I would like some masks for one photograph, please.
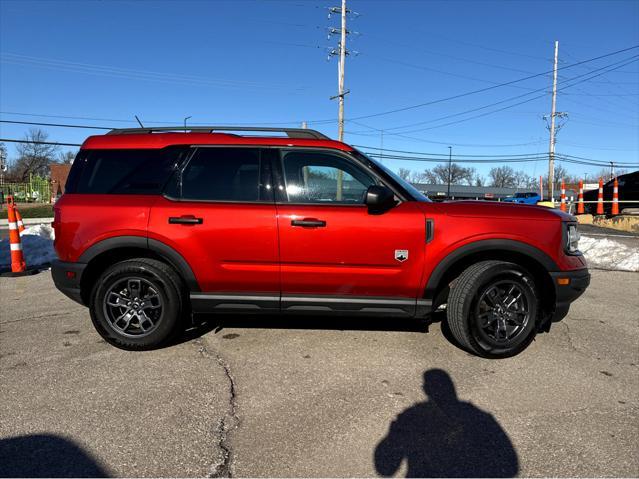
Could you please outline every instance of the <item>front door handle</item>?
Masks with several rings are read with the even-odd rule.
[[[187,216],[173,217],[169,217],[168,221],[170,225],[171,224],[177,224],[194,225],[203,224],[203,218],[199,218],[191,215]]]
[[[305,218],[307,219],[299,220],[292,220],[291,223],[292,226],[309,227],[326,227],[326,221],[313,218]]]

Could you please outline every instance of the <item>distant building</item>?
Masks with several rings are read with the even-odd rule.
[[[71,166],[70,164],[50,164],[51,182],[51,193],[52,199],[58,198],[60,196],[64,193],[64,189]]]
[[[450,193],[451,199],[463,200],[491,200],[498,201],[519,192],[538,192],[538,188],[509,188],[485,187],[462,185],[454,185],[450,184]],[[433,200],[445,200],[447,195],[447,190],[448,186],[445,184],[432,184],[412,183],[418,190]],[[566,189],[566,195],[569,201],[571,197],[576,197],[575,191]],[[559,199],[560,191],[555,192],[556,199]]]

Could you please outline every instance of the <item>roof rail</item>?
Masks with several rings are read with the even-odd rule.
[[[109,131],[106,135],[139,134],[148,134],[158,132],[184,132],[199,133],[230,132],[259,132],[266,133],[271,132],[276,133],[285,133],[288,138],[299,138],[329,140],[330,138],[323,134],[315,130],[302,128],[280,128],[258,127],[222,126],[196,126],[190,127],[176,126],[174,127],[156,127],[134,128],[114,129]]]

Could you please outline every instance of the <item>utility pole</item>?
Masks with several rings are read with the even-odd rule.
[[[549,162],[548,185],[548,190],[549,200],[553,202],[554,194],[554,166],[555,142],[555,128],[556,106],[557,82],[558,54],[559,42],[555,41],[554,59],[553,78],[553,82],[552,103],[550,119],[550,129],[549,152]]]
[[[346,37],[348,33],[346,25],[347,15],[350,11],[347,9],[346,0],[341,0],[341,7],[333,7],[329,8],[329,16],[334,13],[340,13],[341,18],[340,39],[337,49],[332,49],[329,55],[339,55],[338,68],[338,94],[330,99],[338,98],[338,140],[343,142],[344,130],[344,97],[350,91],[345,91],[344,87],[345,75],[345,58],[348,53],[346,49]],[[342,170],[338,170],[337,175],[337,185],[336,200],[340,202],[342,198],[343,180],[343,174]],[[333,28],[329,30],[329,36],[334,33],[338,32]]]
[[[452,164],[452,146],[448,146],[449,150],[449,155],[448,176],[447,195],[447,199],[450,199],[450,188],[451,184]]]
[[[611,174],[610,179],[612,180],[614,178],[615,174],[614,166],[614,162],[611,161],[610,163],[611,167]]]
[[[345,97],[344,88],[345,67],[346,45],[346,17],[347,11],[346,4],[346,0],[342,0],[341,9],[341,37],[339,47],[339,54],[340,56],[338,66],[338,73],[339,77],[338,82],[339,107],[338,112],[338,140],[343,142],[344,116],[344,95]]]

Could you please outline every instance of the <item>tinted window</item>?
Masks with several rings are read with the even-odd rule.
[[[182,199],[201,200],[234,201],[254,201],[267,200],[260,187],[260,153],[259,149],[241,148],[199,148],[182,173],[181,185],[182,190],[181,195]]]
[[[159,194],[173,172],[177,167],[185,154],[185,149],[181,147],[172,147],[159,150],[142,149],[132,150],[84,150],[79,153],[73,164],[65,190],[68,193],[101,194]]]
[[[300,203],[322,203],[363,204],[364,196],[369,186],[375,184],[375,180],[366,173],[348,161],[337,156],[315,152],[287,152],[282,159],[282,167],[284,175],[286,195],[289,202]]]

